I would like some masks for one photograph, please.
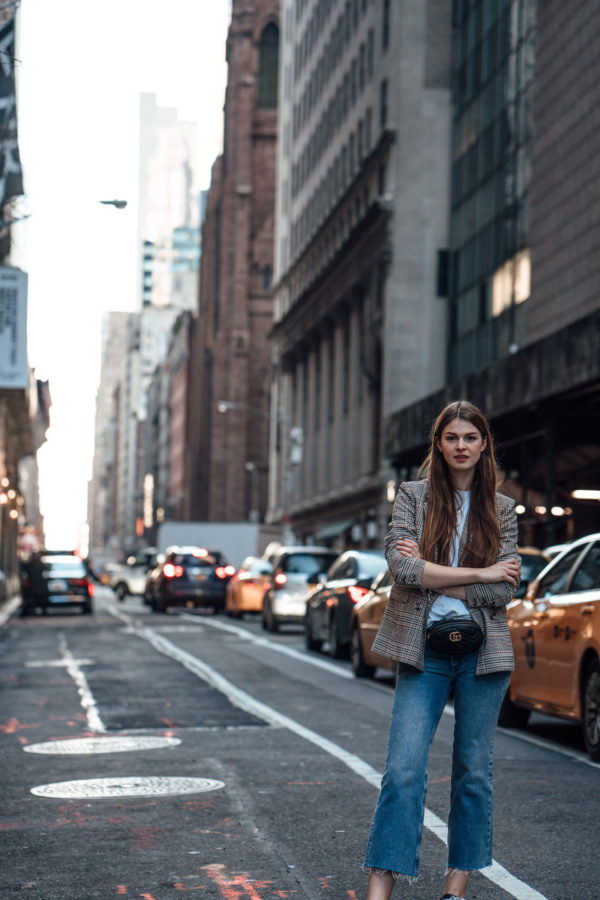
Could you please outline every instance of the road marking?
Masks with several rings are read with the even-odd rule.
[[[89,729],[90,730],[97,733],[105,733],[106,729],[100,715],[94,698],[88,684],[86,676],[79,666],[79,661],[74,658],[69,649],[64,634],[59,634],[59,646],[62,660],[64,661],[68,673],[76,684],[81,700],[81,704],[85,711]]]
[[[111,610],[112,614],[128,623],[132,632],[148,642],[160,652],[181,663],[184,667],[221,692],[235,705],[273,725],[285,728],[310,742],[343,763],[350,769],[378,790],[383,776],[364,760],[314,731],[263,703],[238,687],[204,662],[178,647],[146,626],[136,625],[126,616],[116,610]],[[517,878],[495,861],[491,866],[481,870],[482,874],[517,900],[547,900],[544,895]],[[447,825],[431,811],[425,809],[424,826],[447,845]]]
[[[258,646],[274,650],[304,663],[308,663],[343,678],[354,680],[354,674],[346,669],[325,660],[313,657],[308,654],[274,642],[266,638],[256,636],[250,632],[238,626],[207,619],[201,623],[216,629],[231,633]],[[187,621],[194,621],[195,617],[186,614],[179,616]]]

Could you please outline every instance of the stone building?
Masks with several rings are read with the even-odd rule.
[[[275,273],[275,319],[272,333],[274,366],[269,518],[274,521],[290,520],[297,537],[343,546],[353,543],[379,547],[389,515],[388,482],[392,476],[383,449],[383,421],[396,410],[427,395],[444,384],[447,303],[440,288],[448,248],[451,10],[450,0],[408,0],[401,4],[383,0],[353,0],[345,3],[287,0],[283,4]]]
[[[508,480],[504,489],[518,501],[522,542],[544,545],[597,530],[600,491],[600,207],[593,195],[599,177],[600,85],[594,75],[600,63],[600,17],[596,3],[586,0],[571,3],[503,0],[496,4],[455,4],[453,163],[449,283],[450,317],[448,383],[444,389],[395,411],[386,421],[386,452],[401,479],[412,473],[424,455],[426,434],[437,412],[448,401],[463,397],[480,405],[490,415]],[[587,500],[572,492],[593,491]]]
[[[272,318],[271,282],[272,278],[279,36],[277,0],[234,0],[227,42],[228,79],[224,110],[223,152],[214,163],[203,228],[198,320],[193,339],[193,392],[195,413],[190,447],[193,469],[191,479],[193,519],[236,521],[248,519],[258,495],[259,516],[263,517],[266,505],[266,472],[268,457],[270,354],[267,337]]]

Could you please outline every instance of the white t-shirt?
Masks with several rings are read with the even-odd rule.
[[[471,618],[468,608],[462,600],[441,594],[436,598],[428,618],[428,625],[449,615],[460,617]],[[450,565],[454,567],[458,565],[460,542],[470,504],[470,491],[456,491],[457,513],[456,527],[450,552]]]

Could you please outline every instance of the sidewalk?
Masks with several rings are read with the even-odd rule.
[[[16,594],[0,603],[0,628],[2,628],[11,617],[17,612],[21,605],[21,598],[20,594]]]

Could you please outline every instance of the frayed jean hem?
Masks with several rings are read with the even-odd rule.
[[[401,880],[411,885],[417,882],[417,876],[412,876],[399,872],[393,870],[374,867],[368,865],[364,865],[363,868],[371,874],[371,873],[381,877],[390,874],[395,882]]]

